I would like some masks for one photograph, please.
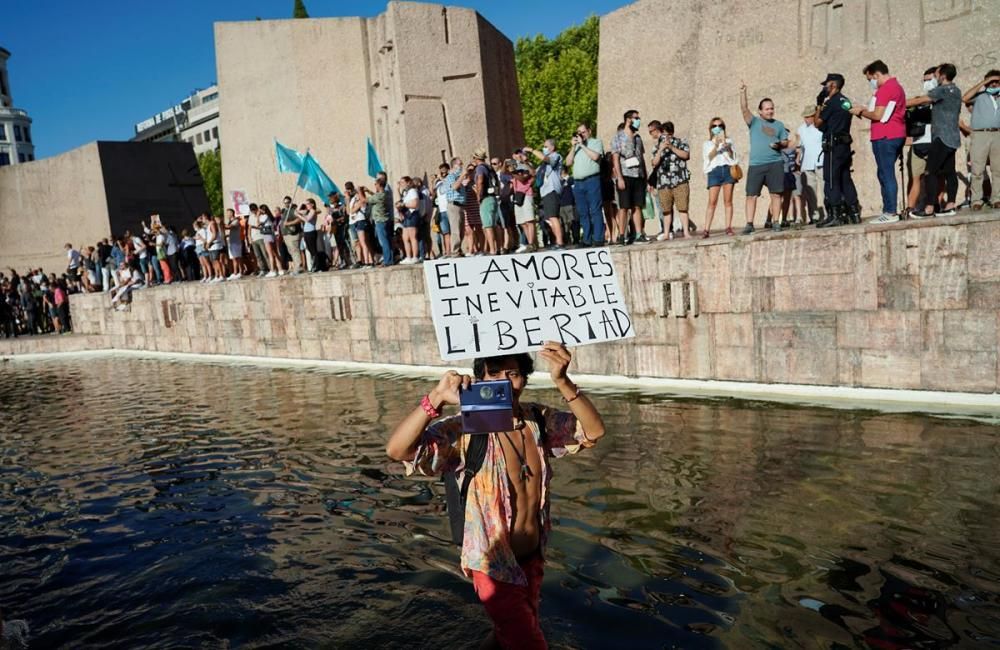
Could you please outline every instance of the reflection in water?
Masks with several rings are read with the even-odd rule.
[[[200,646],[466,647],[485,636],[489,622],[457,568],[458,552],[450,545],[440,483],[401,478],[401,468],[384,458],[384,443],[394,422],[427,390],[427,381],[309,371],[138,360],[87,359],[0,367],[0,602],[11,618],[29,619],[35,647],[98,645],[109,648]],[[975,422],[758,404],[605,395],[595,398],[610,432],[596,449],[555,463],[553,530],[542,600],[543,627],[553,647],[708,648],[824,647],[935,648],[1000,645],[1000,553],[996,427]],[[556,403],[556,392],[539,389],[540,399]]]

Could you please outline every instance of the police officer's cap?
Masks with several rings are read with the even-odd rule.
[[[845,80],[844,76],[838,73],[828,73],[828,74],[825,80],[821,82],[821,85],[825,85],[827,83],[831,81],[836,81],[841,88],[845,84]]]

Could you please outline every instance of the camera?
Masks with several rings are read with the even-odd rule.
[[[513,389],[510,380],[497,380],[495,381],[482,381],[471,384],[468,389],[460,390],[460,407],[463,432],[473,434],[489,433],[510,430],[513,422]]]

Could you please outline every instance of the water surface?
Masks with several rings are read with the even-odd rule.
[[[0,604],[10,617],[29,619],[34,647],[339,647],[474,647],[490,628],[469,585],[457,570],[458,551],[449,544],[440,483],[405,479],[383,452],[389,429],[431,387],[427,380],[336,374],[324,371],[113,358],[0,365]],[[985,422],[729,401],[698,401],[603,393],[594,397],[609,429],[597,448],[554,462],[554,520],[542,601],[543,628],[555,648],[931,648],[1000,647],[1000,522],[997,427]],[[533,398],[556,403],[556,392],[537,388]]]

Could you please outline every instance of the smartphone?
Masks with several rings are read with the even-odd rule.
[[[513,422],[513,394],[512,385],[509,380],[473,382],[468,389],[460,390],[460,408],[464,433],[477,434],[511,430]]]

